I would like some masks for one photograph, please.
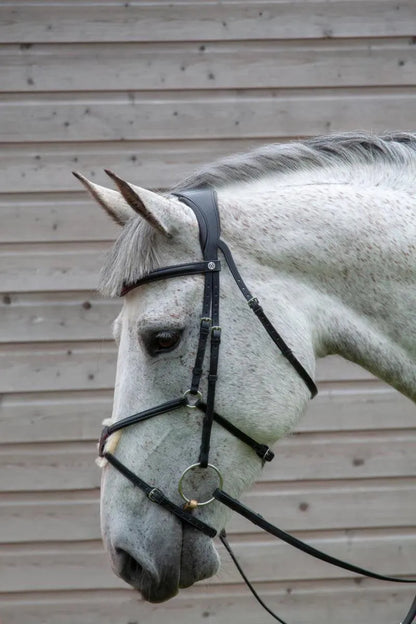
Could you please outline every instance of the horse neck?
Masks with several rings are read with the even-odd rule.
[[[416,257],[415,251],[416,229],[415,197],[403,190],[375,187],[362,189],[352,185],[330,184],[283,187],[267,191],[252,193],[230,188],[220,195],[224,238],[230,240],[243,258],[249,254],[255,264],[266,265],[274,269],[270,287],[290,295],[308,318],[316,356],[321,357],[331,353],[336,353],[361,365],[416,401],[416,344],[414,332]]]

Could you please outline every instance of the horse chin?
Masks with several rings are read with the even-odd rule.
[[[211,577],[217,573],[220,564],[220,560],[212,540],[204,535],[189,527],[185,527],[183,531],[183,537],[181,558],[180,583],[180,588],[186,588],[201,580]]]

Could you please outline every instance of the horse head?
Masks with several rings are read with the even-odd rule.
[[[403,134],[380,137],[347,134],[280,146],[271,146],[209,166],[186,181],[182,188],[216,188],[225,243],[217,236],[212,243],[208,227],[188,191],[162,195],[134,186],[109,173],[118,191],[95,185],[78,175],[95,199],[123,229],[103,269],[100,289],[113,296],[124,294],[123,309],[114,324],[114,334],[119,346],[113,412],[100,441],[103,464],[101,509],[103,537],[114,571],[151,601],[165,601],[179,590],[216,573],[219,562],[212,535],[224,529],[228,516],[216,493],[220,486],[237,498],[257,479],[269,452],[261,453],[296,425],[315,389],[313,378],[316,358],[336,353],[357,363],[416,401],[414,256],[416,227],[414,205],[415,136]],[[217,213],[210,206],[211,221],[218,230]]]
[[[160,268],[203,262],[198,222],[193,211],[175,196],[166,197],[131,185],[110,174],[120,190],[115,191],[96,185],[79,176],[93,196],[123,229],[103,271],[103,291],[115,295],[125,292],[123,307],[114,324],[114,336],[119,346],[112,423],[185,395],[189,390],[200,340],[201,312],[204,290],[204,276],[191,274],[147,282],[145,276]],[[109,463],[103,469],[101,503],[102,534],[114,571],[151,601],[163,601],[175,595],[178,589],[213,575],[218,570],[219,560],[213,540],[152,501]],[[221,306],[221,344],[215,394],[215,410],[238,430],[266,448],[292,428],[304,410],[310,394],[302,379],[254,319],[251,311],[239,293],[230,271],[222,270],[219,298]],[[198,461],[204,415],[187,400],[172,411],[168,411],[113,433],[105,442],[105,448],[133,473],[165,494],[179,507],[184,503],[177,489],[182,474]],[[257,479],[264,463],[252,447],[215,421],[211,432],[209,461],[217,470],[196,467],[187,472],[180,483],[187,499],[208,501],[218,484],[218,473],[228,492],[237,497]],[[246,231],[246,246],[253,251],[235,249],[245,275],[256,288],[256,296],[267,302],[273,320],[301,361],[311,370],[315,367],[311,332],[306,317],[294,311],[288,291],[274,296],[273,270],[256,257],[256,245],[250,245],[251,232]],[[191,514],[219,532],[227,522],[226,509],[214,501],[195,510]],[[198,391],[203,399],[207,394],[208,376],[202,373]],[[231,236],[233,244],[244,237],[244,227]],[[207,354],[203,366],[208,369]]]

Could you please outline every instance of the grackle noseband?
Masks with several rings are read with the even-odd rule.
[[[136,282],[123,285],[121,296],[143,284],[158,280],[200,274],[204,275],[204,290],[197,351],[189,389],[180,397],[120,420],[104,428],[99,441],[99,456],[103,457],[137,487],[142,490],[151,501],[160,505],[175,515],[182,521],[212,538],[218,534],[216,530],[192,514],[193,510],[217,500],[271,534],[312,556],[347,570],[376,579],[406,583],[415,583],[416,579],[390,577],[378,574],[335,558],[312,547],[269,523],[261,516],[246,507],[223,490],[223,478],[217,467],[209,463],[211,432],[214,421],[254,450],[262,462],[271,461],[275,455],[268,446],[257,442],[215,411],[215,395],[221,335],[221,327],[219,322],[220,280],[221,263],[217,256],[220,250],[232,275],[248,304],[280,351],[301,377],[311,393],[312,399],[317,393],[317,387],[309,374],[268,319],[257,299],[248,289],[236,266],[229,248],[220,237],[220,223],[215,190],[205,188],[186,190],[174,194],[192,209],[198,221],[200,242],[203,257],[202,261],[163,267],[150,272]],[[106,450],[106,442],[110,435],[124,428],[151,418],[184,407],[198,409],[204,413],[198,462],[189,466],[179,478],[178,490],[185,503],[182,507],[170,500],[159,488],[147,483],[131,471],[111,453]],[[218,486],[208,500],[199,501],[185,495],[184,476],[198,468],[209,470],[218,478]],[[225,530],[219,536],[251,591],[263,607],[282,624],[286,623],[270,610],[259,597],[241,569],[226,539]],[[199,388],[203,370],[203,365],[209,338],[209,359],[206,402],[202,401],[202,394]],[[416,603],[415,599],[401,624],[412,624],[416,615]]]

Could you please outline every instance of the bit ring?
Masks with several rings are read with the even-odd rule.
[[[192,392],[192,391],[193,390],[190,389],[186,390],[183,396],[186,400],[186,407],[193,409],[197,407],[198,403],[201,401],[202,397],[202,393],[198,390],[196,392]],[[193,403],[189,403],[188,395],[189,396],[190,395],[195,397],[195,402]]]
[[[186,474],[196,468],[200,467],[200,463],[195,463],[186,468],[182,474],[179,481],[178,486],[178,491],[180,495],[187,505],[191,508],[201,507],[209,504],[215,500],[214,496],[205,501],[199,502],[194,499],[189,498],[184,494],[183,489],[183,480]],[[208,464],[206,468],[211,468],[216,474],[218,478],[219,482],[218,487],[222,490],[223,484],[223,478],[221,473],[217,467],[212,464]]]

